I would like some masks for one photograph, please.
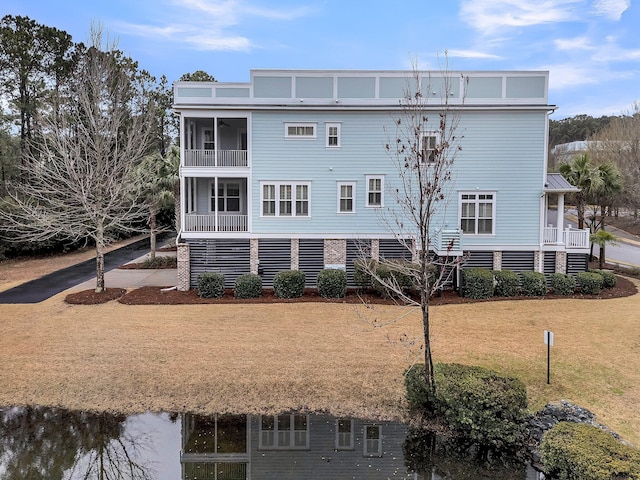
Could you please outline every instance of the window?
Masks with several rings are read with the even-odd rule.
[[[236,213],[240,212],[240,203],[241,199],[240,192],[240,183],[236,182],[228,182],[218,181],[218,189],[217,212],[232,212]],[[214,211],[215,198],[213,194],[215,187],[215,183],[211,183],[211,211]]]
[[[382,207],[384,204],[384,197],[383,193],[384,183],[384,176],[366,176],[367,184],[367,190],[366,203],[367,207]]]
[[[307,415],[290,414],[290,415],[260,416],[260,422],[259,445],[259,449],[307,449],[309,445],[309,423]]]
[[[338,200],[337,198],[338,206],[338,213],[355,213],[355,206],[354,202],[355,194],[355,182],[338,182]]]
[[[204,145],[203,145],[205,150],[214,150],[215,148],[213,129],[205,129],[204,132]]]
[[[363,455],[371,457],[382,457],[382,443],[381,426],[377,425],[365,425],[364,430],[364,436]]]
[[[344,419],[336,419],[336,450],[352,450],[354,447],[354,420]]]
[[[291,217],[295,216],[302,217],[309,217],[309,184],[305,183],[262,183],[262,216],[270,216]]]
[[[423,135],[421,141],[421,148],[422,158],[421,163],[434,163],[435,161],[436,148],[438,143],[439,138],[439,134],[436,132],[429,132],[424,134]]]
[[[495,204],[495,193],[460,193],[460,227],[464,234],[494,234]]]
[[[316,123],[285,123],[285,138],[290,139],[316,139]]]
[[[338,123],[326,123],[326,148],[340,148],[340,130],[341,125]]]

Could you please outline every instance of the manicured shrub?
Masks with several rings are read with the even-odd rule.
[[[640,479],[640,450],[631,446],[622,444],[610,434],[592,425],[567,422],[561,422],[545,433],[540,449],[542,463],[547,474],[560,479],[600,480],[619,479]]]
[[[216,272],[207,272],[198,276],[198,290],[200,298],[219,298],[223,296],[224,292],[224,275]]]
[[[432,402],[424,377],[424,365],[413,366],[405,375],[405,383],[409,407],[414,410],[418,409],[428,414],[436,414],[442,418],[453,431],[467,439],[480,444],[500,448],[510,448],[520,444],[527,404],[526,388],[522,382],[514,378],[502,376],[496,372],[479,367],[456,364],[435,364],[435,373],[436,393]]]
[[[493,274],[496,282],[495,289],[495,295],[499,296],[510,297],[518,295],[519,291],[520,280],[516,272],[508,270],[503,270],[501,271],[494,271]]]
[[[235,283],[234,294],[235,298],[243,299],[256,298],[260,297],[262,294],[262,280],[259,275],[248,273],[250,274],[243,274],[237,277]]]
[[[575,279],[572,275],[560,273],[554,273],[551,277],[551,285],[555,294],[562,295],[571,295],[575,292],[576,283]]]
[[[576,282],[579,287],[581,292],[585,294],[589,294],[594,295],[599,294],[603,286],[603,277],[597,273],[589,272],[582,272],[577,274],[576,278]]]
[[[177,268],[177,258],[174,256],[156,256],[153,260],[147,257],[142,263],[142,269],[160,269]]]
[[[297,270],[287,270],[283,271],[277,272],[274,278],[273,285],[275,296],[282,298],[297,298],[302,296],[304,292],[304,288],[306,277],[304,272]]]
[[[592,269],[588,271],[590,272],[597,273],[602,277],[603,281],[603,288],[612,288],[616,286],[617,280],[616,276],[611,272],[604,270],[596,269]]]
[[[343,298],[346,293],[346,272],[339,269],[323,269],[318,273],[317,280],[317,289],[320,296],[327,298]]]
[[[375,272],[377,266],[377,262],[372,259],[358,259],[354,261],[354,284],[358,287],[371,287],[372,283],[371,272]]]
[[[393,297],[398,295],[391,286],[398,288],[402,293],[415,288],[412,273],[417,267],[416,265],[404,260],[396,259],[378,262],[376,270],[376,277],[371,279],[373,288],[383,297]]]
[[[522,291],[523,295],[530,296],[543,296],[547,293],[546,280],[544,274],[537,272],[530,271],[526,271],[521,273],[521,277]]]
[[[493,295],[494,281],[493,275],[490,270],[476,267],[463,270],[463,282],[462,295],[467,298],[480,299],[490,298]]]

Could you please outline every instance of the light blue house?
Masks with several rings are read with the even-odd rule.
[[[313,285],[318,272],[327,266],[345,268],[351,279],[354,260],[360,256],[363,244],[371,258],[412,257],[379,219],[392,200],[390,192],[398,183],[398,172],[384,148],[395,120],[402,115],[400,104],[413,71],[334,71],[252,70],[250,83],[175,82],[173,107],[180,118],[181,170],[181,222],[178,251],[178,289],[185,290],[195,285],[200,272],[222,271],[230,286],[240,273],[261,273],[265,285],[270,285],[277,271],[291,269],[306,271],[308,284]],[[422,92],[428,103],[428,115],[438,118],[444,96],[459,113],[457,131],[462,138],[447,202],[434,225],[432,250],[438,255],[454,244],[453,255],[470,254],[465,266],[481,266],[493,269],[534,270],[546,273],[583,271],[587,268],[588,231],[565,228],[563,215],[547,215],[550,197],[562,213],[565,193],[576,190],[557,174],[547,174],[548,115],[556,108],[548,103],[548,72],[493,71],[489,72],[450,72],[446,82],[442,72],[421,72]],[[432,140],[425,135],[425,146]]]

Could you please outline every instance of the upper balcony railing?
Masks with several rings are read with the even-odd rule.
[[[589,248],[590,244],[589,239],[590,232],[589,229],[582,229],[568,228],[561,232],[559,232],[557,227],[549,226],[551,227],[545,227],[543,233],[543,241],[545,245],[563,245],[568,249],[580,249]]]
[[[248,159],[247,150],[216,150],[194,149],[187,149],[185,152],[185,160],[184,165],[187,167],[248,167]]]
[[[206,215],[186,214],[185,219],[184,232],[248,232],[248,216],[239,214],[212,214]]]

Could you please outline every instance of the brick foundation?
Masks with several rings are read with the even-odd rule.
[[[190,288],[190,246],[186,243],[177,243],[177,291],[188,291]]]

